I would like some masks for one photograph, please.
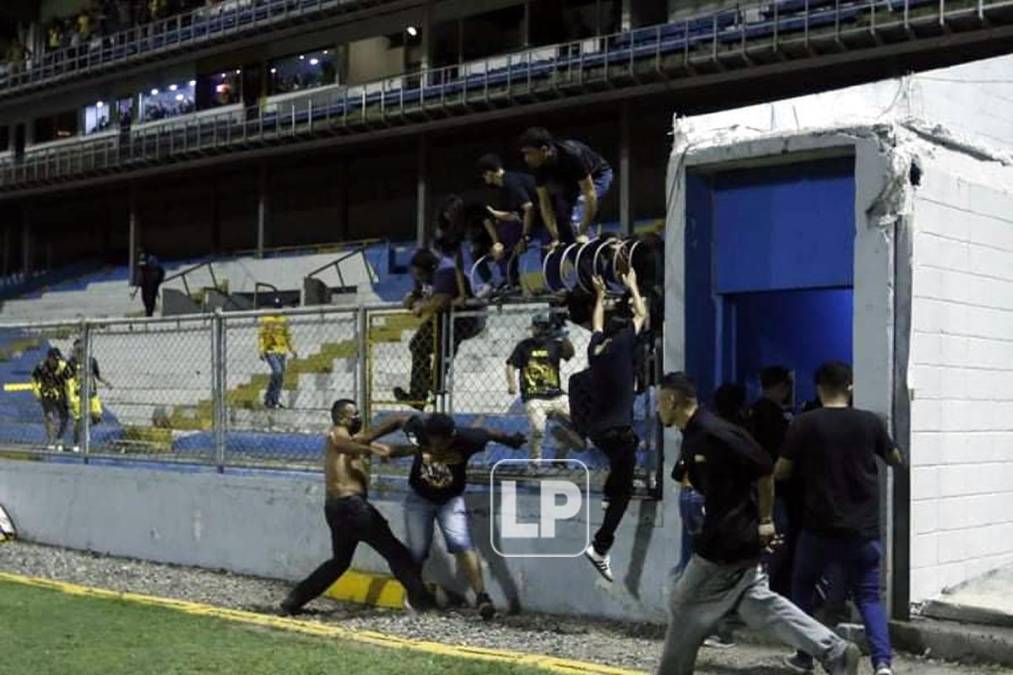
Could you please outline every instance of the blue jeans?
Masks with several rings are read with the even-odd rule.
[[[834,564],[839,564],[844,574],[844,581],[862,617],[874,666],[891,663],[891,647],[886,615],[880,596],[880,565],[882,557],[882,545],[878,539],[867,539],[856,536],[826,536],[803,529],[797,544],[792,583],[792,598],[796,605],[809,614],[813,613],[815,590],[822,575]]]
[[[421,565],[428,556],[434,532],[434,522],[438,524],[445,540],[448,553],[455,554],[472,550],[466,506],[462,495],[455,497],[444,504],[437,504],[410,490],[405,500],[404,505],[408,547],[416,564]]]
[[[680,489],[679,502],[680,515],[682,522],[682,534],[680,558],[676,571],[680,572],[685,569],[693,553],[693,538],[702,528],[704,516],[704,496],[691,487],[685,486]]]
[[[597,197],[600,201],[608,191],[613,180],[613,170],[607,169],[598,177],[594,179],[594,189]],[[575,232],[579,232],[580,223],[582,223],[586,207],[586,200],[584,196],[580,195],[574,204],[571,211],[571,224]]]
[[[264,400],[265,405],[269,407],[274,406],[278,404],[284,378],[286,358],[284,354],[274,353],[267,353],[266,360],[271,370],[271,374],[269,383]]]

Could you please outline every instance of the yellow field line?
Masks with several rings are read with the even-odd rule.
[[[69,583],[0,572],[0,580],[23,585],[59,591],[69,595],[118,600],[144,605],[172,609],[192,615],[205,616],[246,624],[262,626],[316,636],[333,638],[383,647],[405,649],[443,656],[475,660],[518,664],[540,668],[549,672],[574,674],[578,673],[606,675],[640,675],[640,671],[636,671],[530,653],[446,644],[405,638],[371,631],[362,631],[296,619],[279,617],[240,610],[227,609],[193,602],[83,586]],[[476,624],[476,629],[480,630],[482,624]]]

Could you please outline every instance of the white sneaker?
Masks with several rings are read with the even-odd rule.
[[[613,575],[610,562],[609,554],[601,555],[595,552],[593,544],[587,547],[584,553],[586,558],[593,564],[596,569],[609,583],[613,583]]]
[[[875,670],[875,675],[894,675],[890,664],[878,664]]]

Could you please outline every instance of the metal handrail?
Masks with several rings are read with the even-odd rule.
[[[109,34],[89,38],[88,44],[42,52],[41,56],[31,58],[32,66],[16,62],[4,62],[8,71],[5,77],[0,74],[0,95],[34,85],[43,85],[74,75],[93,72],[102,67],[163,54],[174,49],[188,50],[199,44],[218,41],[227,36],[261,31],[265,27],[298,18],[303,19],[348,5],[357,7],[393,4],[396,0],[316,0],[231,0],[231,7],[208,8],[204,7]]]
[[[190,288],[186,276],[195,271],[204,267],[208,268],[211,278],[214,290],[220,290],[218,282],[214,273],[214,269],[211,260],[207,260],[180,271],[162,280],[162,285],[181,277],[185,291],[188,297],[192,297]]]
[[[896,0],[884,6],[881,0],[851,0],[810,8],[805,12],[782,12],[773,4],[775,19],[745,20],[746,14],[772,7],[766,2],[645,29],[619,32],[589,40],[533,48],[461,64],[419,70],[358,85],[336,87],[323,95],[327,121],[314,129],[311,121],[314,110],[321,115],[320,90],[310,90],[301,96],[246,109],[242,114],[232,111],[216,114],[166,120],[133,132],[123,146],[123,137],[83,138],[79,144],[53,149],[29,150],[22,159],[0,161],[0,187],[30,181],[51,181],[80,172],[114,169],[138,161],[159,160],[200,151],[281,138],[338,127],[343,131],[353,131],[357,125],[370,125],[369,111],[379,114],[375,123],[389,125],[394,114],[404,116],[435,105],[462,105],[466,107],[480,95],[482,104],[488,104],[490,71],[505,68],[505,80],[535,96],[542,81],[551,83],[545,94],[559,95],[559,87],[581,87],[599,81],[585,77],[573,78],[573,70],[602,66],[607,53],[600,46],[626,40],[626,46],[609,50],[609,56],[628,60],[623,50],[630,49],[638,61],[654,58],[656,74],[665,77],[663,48],[677,47],[687,71],[691,73],[691,42],[700,59],[708,61],[718,58],[718,46],[724,35],[733,36],[739,50],[747,50],[759,40],[775,39],[775,49],[788,43],[792,31],[781,27],[788,22],[803,22],[793,30],[811,43],[816,16],[827,24],[829,38],[840,41],[842,15],[855,19],[887,10],[898,17],[892,24],[881,19],[874,24],[877,31],[893,25],[908,28],[916,20],[909,15],[910,7],[934,4],[934,0]],[[981,1],[977,8],[954,8],[946,11],[980,13],[995,7],[1010,7],[1010,0]],[[767,30],[761,37],[742,42],[738,31]],[[510,89],[493,95],[507,99],[525,91]],[[452,87],[456,101],[447,101],[447,90]],[[856,25],[856,31],[867,32],[871,26]],[[472,78],[482,78],[482,84],[468,85]],[[525,72],[515,76],[513,69],[519,67]],[[430,96],[439,98],[439,103],[426,101]],[[934,13],[925,20],[938,21]],[[193,144],[189,141],[196,126]]]
[[[368,263],[365,253],[368,248],[367,243],[356,247],[322,266],[311,271],[305,275],[304,279],[314,278],[319,274],[333,267],[336,271],[342,288],[346,287],[343,274],[341,268],[341,263],[355,256],[361,256],[370,279],[370,283],[377,283],[378,279],[375,272]]]

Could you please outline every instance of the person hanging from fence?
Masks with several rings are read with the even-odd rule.
[[[600,201],[608,191],[613,179],[613,171],[608,162],[583,142],[572,140],[557,140],[544,127],[531,127],[521,135],[519,143],[526,164],[535,171],[536,186],[542,217],[552,239],[551,245],[562,242],[565,228],[570,227],[578,241],[586,241],[590,234],[590,229],[598,214]],[[568,204],[569,223],[559,223],[552,202],[553,190]]]
[[[553,323],[551,315],[540,312],[532,318],[531,327],[532,335],[517,343],[506,363],[507,392],[512,396],[517,396],[519,383],[521,396],[530,426],[529,445],[531,459],[538,460],[542,459],[542,447],[548,420],[555,421],[555,434],[558,444],[556,458],[560,458],[560,450],[583,449],[585,444],[582,437],[572,427],[569,411],[569,399],[561,388],[560,360],[570,361],[575,354],[573,344]]]
[[[591,331],[592,335],[588,347],[588,368],[570,377],[571,416],[578,431],[586,436],[609,460],[609,473],[603,488],[606,509],[602,524],[596,533],[593,542],[585,549],[585,556],[608,582],[614,581],[608,550],[613,546],[616,531],[624,515],[632,495],[637,450],[640,442],[633,425],[638,335],[644,330],[648,320],[646,303],[640,294],[635,271],[631,267],[622,278],[630,298],[612,312],[607,324],[605,314],[605,283],[599,276],[593,277],[594,297],[589,299],[585,293],[572,293],[567,300],[570,321]]]
[[[407,446],[391,448],[389,458],[414,456],[409,478],[410,490],[404,502],[408,546],[417,565],[422,566],[428,557],[433,538],[434,522],[438,524],[446,542],[448,553],[455,556],[475,596],[475,606],[484,620],[493,619],[496,609],[486,592],[480,558],[471,540],[469,522],[469,511],[464,499],[467,463],[472,456],[483,451],[489,443],[498,443],[516,449],[523,445],[525,438],[521,433],[510,434],[480,427],[458,428],[453,418],[443,414],[434,414],[427,417],[415,416],[405,422],[403,429],[410,442]]]
[[[479,312],[468,312],[454,317],[450,336],[445,336],[451,307],[462,307],[471,296],[470,286],[461,269],[460,252],[454,255],[445,250],[439,255],[427,249],[418,249],[410,261],[410,270],[416,286],[405,298],[403,305],[422,321],[409,344],[412,360],[409,389],[398,386],[392,391],[395,399],[419,410],[423,410],[431,395],[444,390],[447,371],[462,342],[479,334],[484,328],[484,318]]]
[[[68,423],[68,385],[73,375],[59,348],[52,347],[48,350],[46,358],[35,367],[32,374],[33,392],[41,404],[47,440],[47,450],[63,452],[64,448],[63,440]]]
[[[74,421],[73,434],[73,452],[79,452],[83,427],[82,402],[81,402],[84,374],[82,366],[85,360],[84,345],[80,338],[74,341],[71,358],[66,362],[72,376],[68,388],[68,399],[70,414]],[[95,357],[90,357],[89,364],[92,380],[88,406],[88,412],[92,426],[99,424],[102,418],[103,408],[97,389],[98,382],[111,389],[113,385],[101,376],[98,362]]]
[[[404,586],[410,607],[421,612],[435,607],[434,598],[422,582],[420,569],[406,546],[394,536],[386,519],[368,500],[371,457],[388,458],[391,449],[375,440],[402,427],[406,419],[393,416],[368,432],[363,430],[362,418],[355,402],[349,399],[339,399],[332,404],[331,417],[333,425],[325,440],[325,460],[324,471],[326,495],[325,515],[331,536],[332,556],[292,589],[280,604],[278,612],[285,616],[298,614],[306,604],[326,591],[343,575],[350,565],[358,544],[364,542],[385,558],[396,579]]]
[[[265,393],[264,404],[266,408],[275,409],[284,407],[280,401],[286,367],[286,357],[290,354],[294,359],[298,357],[291,335],[287,318],[279,314],[262,316],[259,320],[259,349],[260,359],[266,362],[270,368],[271,372],[269,383]],[[283,301],[276,295],[273,302],[275,308],[280,309]]]

